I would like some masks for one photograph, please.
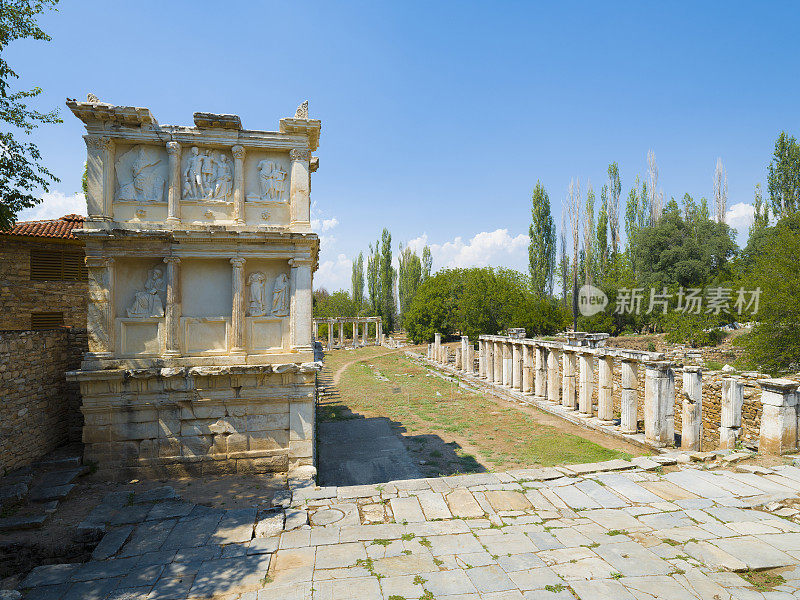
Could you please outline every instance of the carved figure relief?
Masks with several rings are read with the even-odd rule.
[[[164,201],[166,181],[161,154],[155,148],[139,145],[120,156],[116,163],[116,175],[119,186],[117,197],[117,201],[160,202]]]
[[[276,162],[269,160],[263,160],[258,163],[257,167],[259,178],[260,199],[266,201],[281,201],[286,186],[287,174]]]
[[[266,276],[261,272],[254,272],[249,276],[247,281],[249,288],[249,302],[247,312],[248,316],[265,316],[268,312],[268,308],[266,298]]]
[[[189,200],[205,200],[230,201],[233,185],[233,176],[231,164],[226,155],[216,150],[201,150],[197,147],[192,147],[183,174],[183,198]]]
[[[288,281],[286,274],[281,274],[276,279],[273,290],[272,305],[272,314],[276,316],[288,316],[289,312]]]
[[[148,276],[143,291],[136,292],[134,302],[127,310],[128,317],[133,318],[160,317],[164,317],[164,310],[161,298],[160,293],[165,290],[165,283],[162,269],[158,268],[154,268],[148,272]]]

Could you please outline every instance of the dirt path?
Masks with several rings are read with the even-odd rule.
[[[333,385],[337,385],[341,376],[345,370],[357,362],[389,354],[406,351],[408,348],[389,349],[381,347],[374,352],[366,355],[361,355],[343,364],[333,373],[332,380]]]

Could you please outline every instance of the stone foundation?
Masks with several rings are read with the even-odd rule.
[[[198,367],[137,370],[122,369],[71,373],[70,377],[79,381],[83,398],[85,461],[96,463],[103,476],[120,479],[284,472],[314,463],[315,382],[318,363],[225,367]]]

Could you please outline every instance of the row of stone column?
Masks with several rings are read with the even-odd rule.
[[[455,348],[452,354],[454,366],[456,370],[469,375],[477,375],[475,365],[475,349],[474,345],[470,343],[468,336],[461,336],[460,345]],[[441,334],[435,333],[434,343],[428,344],[427,355],[428,359],[444,364],[450,364],[451,353],[449,348],[441,343]]]
[[[371,345],[368,339],[368,331],[370,322],[375,324],[375,335],[371,343],[375,345],[380,345],[382,336],[382,321],[377,317],[372,317],[361,319],[313,319],[313,335],[315,340],[319,339],[318,330],[320,324],[327,324],[328,328],[327,337],[327,350],[333,349],[335,343],[334,334],[335,325],[338,323],[338,346],[345,347],[344,327],[345,323],[352,323],[353,328],[352,347]]]
[[[604,425],[614,423],[613,397],[615,361],[619,360],[621,372],[620,415],[619,430],[625,434],[638,433],[638,406],[640,365],[644,365],[645,374],[643,407],[644,437],[650,444],[661,447],[673,445],[675,437],[675,373],[671,362],[653,359],[651,354],[632,351],[593,349],[550,342],[482,335],[479,341],[478,376],[495,385],[533,396],[537,400],[560,404],[565,410],[575,410],[588,417],[596,416]],[[760,450],[765,453],[780,453],[798,448],[798,421],[800,417],[798,382],[784,379],[764,379],[757,381],[762,389],[762,415],[760,435]],[[699,451],[703,433],[702,390],[702,368],[693,366],[683,367],[683,392],[681,400],[681,449]],[[725,378],[723,382],[721,396],[720,449],[733,449],[742,431],[743,382],[735,378]],[[428,347],[428,359],[445,364],[449,364],[449,353],[436,333],[436,341]],[[456,369],[465,370],[456,355]],[[597,383],[594,379],[594,360],[597,360]],[[596,413],[593,404],[595,386],[597,394]]]

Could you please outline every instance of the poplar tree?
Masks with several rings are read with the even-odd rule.
[[[393,331],[395,310],[394,295],[394,283],[395,275],[392,263],[391,235],[385,227],[382,233],[380,242],[379,261],[379,304],[378,309],[386,331],[389,332]]]
[[[364,266],[363,253],[359,253],[358,257],[352,261],[352,274],[351,278],[352,292],[352,298],[356,306],[360,308],[362,306],[364,298]]]
[[[800,145],[793,136],[788,136],[783,130],[776,141],[772,160],[768,168],[768,183],[767,187],[773,214],[779,219],[800,209]]]
[[[422,275],[422,264],[419,257],[407,245],[404,249],[401,243],[398,259],[399,263],[398,272],[398,296],[401,319],[405,314],[413,299],[421,283]]]
[[[601,203],[597,221],[596,242],[600,274],[604,272],[609,257],[608,252],[608,188],[605,184],[601,189]]]
[[[378,250],[380,242],[376,242],[374,248],[372,244],[369,245],[369,255],[367,261],[367,289],[369,300],[369,305],[373,315],[379,315],[379,304],[380,292],[379,269],[380,258]]]
[[[594,265],[596,258],[595,245],[595,211],[594,207],[595,201],[595,194],[589,181],[583,220],[583,236],[584,258],[584,283],[592,284],[594,279]]]
[[[421,282],[423,283],[428,280],[431,276],[432,264],[432,256],[430,248],[426,244],[422,251],[422,260],[421,258],[422,265]]]
[[[619,222],[619,202],[621,191],[621,184],[617,162],[611,162],[608,167],[608,213],[611,238],[611,250],[613,254],[617,254],[619,250],[620,235]]]
[[[529,229],[529,269],[533,291],[541,297],[552,293],[556,254],[556,234],[552,215],[549,194],[538,180],[532,195],[532,220]]]

